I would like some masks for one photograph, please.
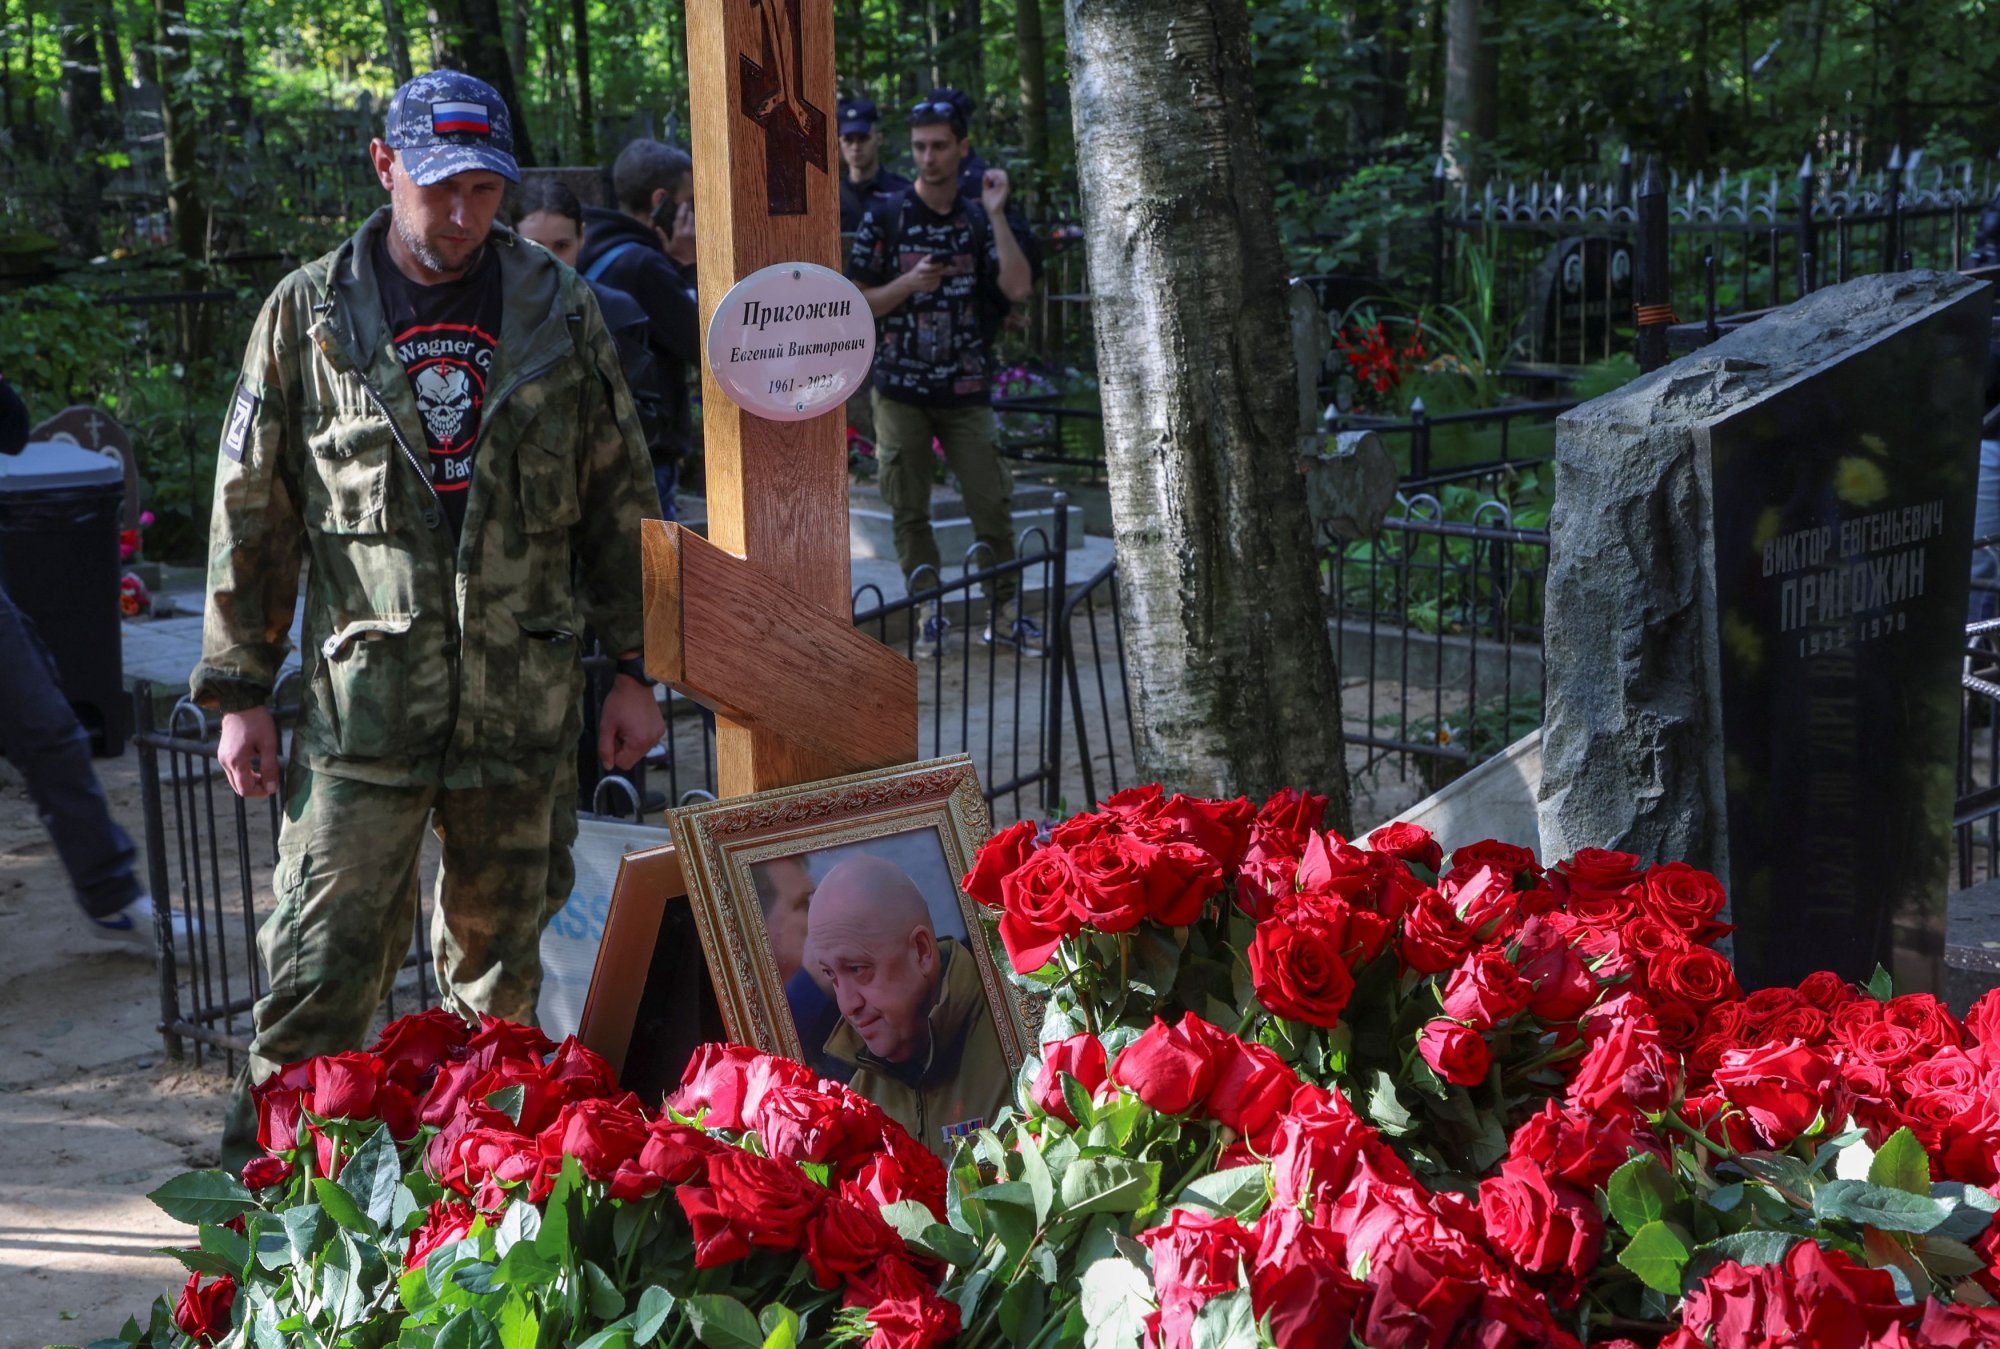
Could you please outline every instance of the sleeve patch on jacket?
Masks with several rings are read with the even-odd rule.
[[[222,445],[223,452],[233,461],[240,463],[250,435],[250,429],[262,400],[247,387],[239,384],[229,417]]]

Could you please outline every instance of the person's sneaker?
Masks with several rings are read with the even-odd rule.
[[[86,915],[86,922],[91,932],[101,940],[130,949],[140,954],[151,954],[155,947],[155,909],[150,896],[143,894],[110,916],[99,917]],[[175,939],[182,941],[201,932],[201,922],[184,911],[177,911],[172,915]]]
[[[928,607],[919,636],[913,645],[912,660],[922,661],[936,658],[943,648],[951,623],[943,614],[941,603],[934,601]]]
[[[1024,656],[1041,657],[1046,654],[1046,645],[1041,629],[1037,623],[1019,614],[1011,604],[996,606],[981,639],[988,645],[996,643],[1014,648]]]

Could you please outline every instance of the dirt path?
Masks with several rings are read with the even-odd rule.
[[[219,1065],[195,1070],[167,1059],[157,1032],[158,990],[151,958],[128,955],[84,933],[62,869],[17,776],[0,763],[0,1349],[32,1349],[114,1336],[128,1315],[143,1317],[155,1296],[182,1281],[177,1263],[153,1250],[190,1237],[149,1202],[146,1193],[182,1170],[213,1165],[228,1085]],[[142,836],[135,752],[96,765],[116,815],[136,839]]]

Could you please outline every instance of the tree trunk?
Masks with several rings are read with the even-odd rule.
[[[187,24],[187,0],[154,0],[155,42],[162,111],[164,152],[172,245],[182,254],[181,285],[187,291],[201,290],[207,249],[206,209],[200,193],[200,177],[195,151],[197,136],[196,116],[191,96],[192,56]],[[183,360],[194,361],[208,355],[208,325],[202,321],[200,307],[181,305],[177,319]]]
[[[1245,0],[1066,0],[1070,78],[1125,632],[1140,774],[1189,793],[1258,798],[1288,784],[1326,793],[1333,824],[1346,829],[1349,813],[1338,684],[1297,455],[1301,441],[1285,269],[1255,109]]]
[[[574,62],[578,103],[579,156],[576,162],[586,164],[595,163],[595,122],[592,97],[592,75],[586,0],[571,0],[572,22],[574,37]]]
[[[99,253],[104,175],[99,156],[105,131],[102,68],[96,38],[96,7],[85,0],[66,0],[57,15],[61,72],[59,103],[73,150],[71,170],[65,177],[62,214],[70,241],[87,258]]]
[[[432,6],[435,40],[443,43],[444,49],[440,64],[450,64],[494,87],[511,113],[515,158],[525,166],[535,162],[523,105],[519,96],[496,0],[441,0]]]
[[[228,115],[239,135],[248,128],[253,109],[248,89],[247,42],[245,27],[247,20],[247,0],[236,0],[230,7],[223,39],[224,77]]]
[[[1480,161],[1484,147],[1478,136],[1483,117],[1480,106],[1479,51],[1481,32],[1481,0],[1446,0],[1445,33],[1445,79],[1442,106],[1441,151],[1454,178],[1475,184],[1481,176]]]
[[[1015,30],[1020,89],[1022,140],[1027,163],[1037,176],[1046,172],[1048,165],[1047,93],[1046,47],[1041,0],[1017,0]],[[1032,194],[1036,185],[1031,181],[1029,185]]]
[[[398,88],[412,79],[414,73],[410,59],[407,32],[398,0],[381,0],[387,57]]]
[[[510,62],[518,85],[526,85],[529,66],[527,39],[529,0],[509,0],[507,14],[507,40]]]
[[[129,80],[119,36],[117,17],[111,0],[99,0],[97,11],[98,36],[107,86],[113,106],[121,124],[126,105],[125,98]]]

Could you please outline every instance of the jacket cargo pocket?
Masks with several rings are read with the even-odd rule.
[[[515,692],[514,749],[521,755],[545,754],[559,749],[576,734],[582,689],[581,666],[581,642],[576,633],[563,628],[521,624],[519,649],[519,677]]]
[[[377,534],[387,532],[386,496],[395,450],[394,434],[388,420],[377,417],[335,417],[307,436],[312,455],[306,491],[309,515],[326,534]]]
[[[417,622],[416,614],[389,614],[357,619],[340,626],[322,645],[315,675],[317,700],[329,723],[321,735],[334,753],[347,758],[415,758],[440,750],[450,727],[452,673],[445,655],[443,634]]]

